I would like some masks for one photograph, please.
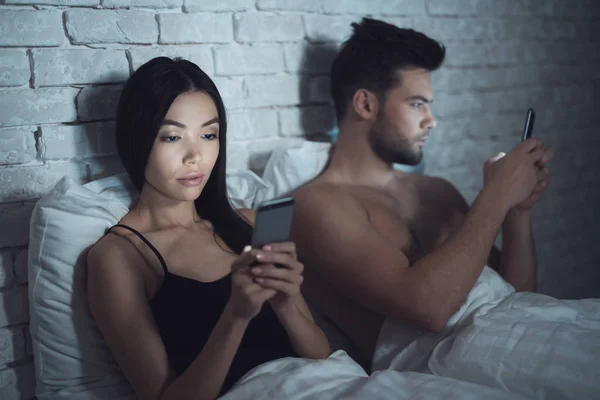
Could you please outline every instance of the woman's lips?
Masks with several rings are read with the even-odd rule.
[[[201,184],[203,182],[204,178],[204,174],[198,173],[193,173],[195,174],[190,174],[182,178],[178,178],[177,181],[186,186],[197,186]]]

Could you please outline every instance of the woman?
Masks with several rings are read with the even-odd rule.
[[[226,113],[220,94],[211,79],[199,68],[188,61],[158,57],[141,66],[126,83],[118,107],[116,126],[118,153],[133,183],[140,192],[139,199],[128,214],[88,252],[88,293],[91,310],[102,333],[124,373],[141,399],[211,399],[226,392],[242,375],[261,363],[284,357],[326,358],[331,353],[326,337],[314,322],[300,291],[303,267],[297,260],[294,243],[275,243],[260,249],[250,249],[252,210],[233,210],[226,195]],[[282,264],[287,268],[276,268],[273,264]]]

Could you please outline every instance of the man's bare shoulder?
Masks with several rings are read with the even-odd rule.
[[[316,180],[305,185],[296,190],[293,196],[297,207],[306,208],[310,208],[311,212],[321,213],[329,210],[333,207],[340,209],[356,207],[359,203],[350,186],[334,183],[327,181],[322,181]]]
[[[417,187],[426,189],[421,193],[426,193],[430,196],[434,197],[439,200],[449,204],[453,207],[457,208],[466,213],[469,207],[468,204],[463,196],[454,184],[442,177],[436,176],[416,175],[412,177],[415,180]]]

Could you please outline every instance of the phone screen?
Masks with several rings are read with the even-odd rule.
[[[524,129],[522,137],[522,141],[529,139],[532,135],[533,128],[535,120],[535,114],[534,110],[530,108],[527,113],[525,123]]]
[[[252,237],[252,246],[258,248],[270,243],[284,242],[290,239],[294,202],[292,198],[284,198],[265,203],[259,207],[256,216],[255,224]]]

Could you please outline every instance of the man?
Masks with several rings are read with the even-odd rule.
[[[293,237],[306,268],[303,289],[311,303],[344,332],[358,349],[364,363],[371,361],[383,322],[387,319],[406,321],[419,333],[433,335],[444,330],[452,316],[462,307],[487,264],[517,291],[532,292],[536,290],[536,264],[530,210],[543,194],[548,184],[548,171],[545,166],[553,154],[537,139],[527,139],[505,155],[489,160],[484,166],[484,187],[470,207],[455,187],[443,179],[399,172],[393,168],[393,163],[418,164],[422,157],[422,148],[436,122],[430,107],[434,99],[430,75],[444,62],[445,48],[421,33],[366,18],[359,24],[353,24],[353,34],[342,47],[331,68],[331,88],[339,126],[339,136],[328,165],[321,175],[298,190],[294,195],[296,202]],[[501,255],[492,245],[501,228],[503,233],[503,247]]]

